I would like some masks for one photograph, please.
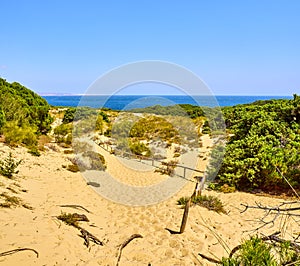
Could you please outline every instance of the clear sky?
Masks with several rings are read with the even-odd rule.
[[[0,76],[10,81],[17,81],[39,93],[84,93],[90,84],[103,74],[111,69],[130,62],[145,60],[160,60],[172,62],[183,66],[194,72],[208,84],[215,95],[290,95],[294,93],[300,94],[300,0],[251,0],[240,1],[195,0],[187,1],[171,0],[81,1],[54,0],[44,1],[1,0],[0,30]]]

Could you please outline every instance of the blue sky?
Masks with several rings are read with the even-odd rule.
[[[161,60],[176,63],[194,72],[209,86],[214,94],[223,95],[289,95],[300,92],[300,1],[296,0],[283,1],[273,0],[204,1],[200,0],[188,1],[167,0],[107,1],[55,1],[33,1],[1,0],[0,29],[0,76],[10,81],[17,81],[39,93],[83,93],[100,76],[111,69],[130,62],[145,60]],[[168,95],[173,90],[158,89],[148,90],[146,85],[144,93],[166,92]],[[135,92],[134,87],[130,93]]]

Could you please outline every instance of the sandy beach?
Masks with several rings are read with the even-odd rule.
[[[257,202],[266,205],[276,205],[283,200],[238,192],[227,194],[204,190],[203,194],[217,196],[223,203],[228,214],[219,214],[198,206],[191,206],[185,233],[181,234],[170,234],[167,229],[178,231],[180,227],[183,211],[177,204],[177,200],[183,196],[190,196],[195,186],[194,182],[187,182],[182,189],[168,199],[153,205],[136,207],[123,205],[109,200],[96,193],[93,187],[87,185],[87,181],[81,173],[73,173],[63,168],[70,163],[68,156],[61,151],[48,150],[42,153],[40,157],[30,155],[25,148],[20,147],[11,149],[0,142],[1,159],[5,157],[12,151],[13,156],[23,160],[18,169],[20,170],[13,180],[0,176],[0,193],[5,192],[18,197],[30,208],[19,207],[1,208],[0,231],[0,252],[6,251],[18,248],[32,248],[39,252],[38,259],[35,253],[28,251],[19,252],[8,256],[0,257],[0,265],[116,265],[119,246],[133,234],[139,234],[144,237],[132,240],[123,250],[119,265],[215,265],[199,257],[198,252],[219,259],[228,254],[217,238],[221,238],[230,250],[254,232],[248,231],[257,228],[260,224],[254,220],[262,217],[264,213],[259,210],[249,210],[241,214],[242,207],[241,203],[253,205]],[[129,185],[144,186],[161,182],[167,177],[147,168],[143,173],[130,169],[114,156],[100,149],[107,162],[107,173],[112,174],[119,178],[121,182]],[[76,228],[65,224],[56,218],[63,212],[85,214],[90,222],[80,222],[80,226],[94,235],[103,242],[103,247],[91,242],[90,247],[86,247]],[[278,224],[262,228],[259,233],[268,234],[276,232],[282,220],[278,218]],[[289,219],[285,225],[285,233],[288,237],[300,229],[294,226]],[[80,205],[91,212],[61,206],[70,204]],[[196,168],[204,170],[206,161],[200,159]]]

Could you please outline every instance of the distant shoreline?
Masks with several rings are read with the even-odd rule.
[[[127,110],[137,108],[142,108],[157,105],[168,106],[178,104],[189,104],[199,106],[205,106],[212,107],[221,106],[221,107],[238,105],[239,104],[247,104],[261,100],[292,99],[292,96],[276,96],[272,95],[266,96],[243,96],[233,95],[228,96],[226,95],[206,96],[170,95],[111,95],[113,96],[105,95],[86,95],[82,97],[84,95],[49,95],[47,96],[41,96],[52,106],[70,107],[85,106],[96,108],[106,107],[115,110]]]

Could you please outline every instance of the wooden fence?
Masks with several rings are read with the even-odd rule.
[[[104,143],[98,143],[99,146],[108,152],[117,156],[124,157],[122,158],[134,159],[140,161],[141,163],[144,161],[151,161],[151,164],[153,167],[160,168],[163,162],[164,162],[161,158],[161,160],[151,157],[151,158],[140,155],[136,155],[128,152],[112,148],[110,144]],[[174,167],[183,169],[183,171],[182,175],[176,174],[178,176],[182,177],[186,179],[187,177],[187,171],[197,172],[202,174],[205,172],[203,171],[178,164],[167,164],[170,166],[174,166]]]

